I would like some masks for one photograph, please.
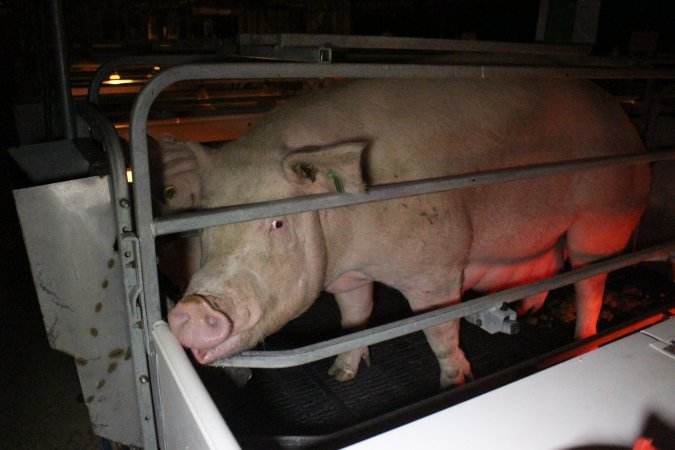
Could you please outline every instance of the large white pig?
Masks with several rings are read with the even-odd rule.
[[[345,329],[365,327],[372,310],[372,282],[378,281],[402,291],[414,311],[424,311],[457,303],[466,289],[491,292],[542,279],[560,271],[566,257],[574,268],[622,251],[641,216],[649,192],[650,176],[647,165],[602,169],[280,217],[205,229],[201,236],[201,268],[193,275],[184,297],[168,315],[171,329],[201,364],[248,349],[307,309],[323,289],[335,295]],[[368,186],[522,165],[644,151],[641,141],[619,105],[607,94],[587,81],[517,80],[354,80],[292,100],[272,112],[245,136],[212,152],[190,143],[189,147],[200,163],[200,207],[211,208],[336,191],[336,176],[348,194],[362,192]],[[426,330],[426,336],[439,361],[442,386],[463,383],[472,371],[459,345],[458,320]],[[595,333],[606,275],[575,283],[578,316],[575,335],[582,338]],[[367,348],[339,355],[329,373],[343,381],[356,375],[361,358],[368,360]],[[524,300],[524,310],[542,305],[545,294]]]

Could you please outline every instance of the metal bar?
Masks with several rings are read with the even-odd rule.
[[[110,169],[110,174],[113,190],[113,198],[116,208],[116,216],[118,224],[118,231],[121,232],[131,231],[131,227],[132,221],[129,200],[130,199],[128,185],[126,179],[126,166],[119,138],[112,123],[89,103],[84,101],[76,101],[75,106],[77,113],[88,123],[93,138],[103,144],[104,148],[107,152]],[[121,205],[126,203],[126,207]]]
[[[357,64],[340,63],[328,64],[278,63],[244,63],[228,64],[221,63],[199,65],[191,64],[170,68],[153,78],[152,91],[160,91],[167,86],[182,80],[227,79],[255,79],[294,78],[298,79],[343,77],[348,78],[488,78],[535,78],[614,79],[675,79],[675,69],[652,69],[573,67],[525,67],[498,65],[462,65],[376,64],[361,63]],[[141,94],[135,103],[140,106]]]
[[[61,112],[62,130],[65,138],[71,140],[76,138],[76,127],[75,118],[70,91],[69,68],[67,60],[67,52],[63,13],[61,0],[51,0],[49,4],[52,23],[52,29],[54,37],[54,43],[57,83],[57,95]]]
[[[100,90],[103,83],[116,70],[122,67],[150,65],[176,65],[189,63],[206,62],[218,60],[215,56],[205,55],[133,55],[113,58],[107,61],[100,66],[95,73],[90,83],[88,93],[88,101],[93,104],[98,104],[100,99]]]
[[[119,138],[112,123],[89,103],[85,101],[75,102],[75,109],[89,126],[93,138],[103,144],[108,156],[110,172],[111,197],[115,210],[118,250],[122,267],[126,298],[125,303],[128,317],[134,374],[133,382],[136,390],[139,414],[141,421],[143,444],[145,449],[158,448],[152,397],[151,384],[142,382],[149,372],[148,362],[146,358],[144,328],[138,326],[140,313],[136,304],[141,280],[133,261],[139,257],[134,244],[134,240],[129,238],[132,230],[129,190],[126,178],[126,166]]]
[[[434,193],[444,191],[526,179],[576,171],[597,169],[612,166],[626,165],[664,160],[675,159],[675,150],[648,153],[632,154],[544,164],[525,166],[422,180],[376,186],[369,189],[365,194],[349,195],[333,193],[229,207],[217,208],[157,218],[153,222],[154,232],[156,236],[193,230],[227,224],[310,211],[348,206],[398,198]]]
[[[273,59],[300,62],[329,63],[332,61],[332,51],[330,47],[321,46],[315,47],[290,47],[250,45],[245,46],[241,45],[239,48],[239,54],[244,57],[267,59]]]
[[[333,48],[424,51],[467,52],[487,52],[529,54],[580,55],[589,54],[589,46],[583,46],[518,43],[491,41],[483,41],[398,37],[334,35],[320,34],[315,35],[295,34],[240,34],[238,40],[240,45],[257,45],[287,47],[312,47],[327,46]]]
[[[244,35],[239,46],[239,55],[249,57],[302,62],[316,62],[327,63],[332,62],[332,52],[346,49],[377,48],[384,51],[388,48],[399,50],[397,52],[363,53],[346,53],[350,63],[360,62],[373,63],[380,61],[392,64],[413,61],[421,56],[428,63],[461,65],[465,64],[504,65],[516,65],[520,67],[535,66],[570,66],[608,68],[634,68],[639,66],[640,61],[633,58],[603,57],[591,55],[588,51],[588,46],[581,45],[571,46],[560,46],[544,44],[516,44],[500,42],[474,41],[455,41],[402,38],[393,38],[404,42],[403,48],[395,47],[388,43],[382,47],[369,45],[369,40],[392,39],[385,37],[363,37],[347,36],[347,38],[365,39],[364,43],[345,47],[340,44],[343,37],[326,35],[326,40],[322,40],[323,35],[294,35],[290,39],[285,35]],[[656,62],[650,59],[650,65],[645,67],[654,67]]]
[[[491,294],[463,303],[416,315],[412,317],[326,341],[297,349],[280,351],[249,351],[233,357],[221,359],[209,364],[213,366],[226,367],[273,368],[292,367],[316,361],[354,349],[379,343],[429,328],[451,320],[455,320],[473,314],[507,303],[517,301],[535,294],[564,286],[585,278],[619,269],[675,250],[675,240],[649,248],[615,257],[581,268],[572,270],[537,282]]]

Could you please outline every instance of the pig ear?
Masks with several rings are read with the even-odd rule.
[[[152,184],[153,195],[157,202],[160,214],[192,208],[196,206],[200,197],[201,173],[210,163],[211,157],[209,150],[198,143],[189,141],[179,141],[170,136],[163,136],[157,141],[148,141],[156,146],[150,155],[154,157]]]
[[[210,164],[211,158],[211,152],[205,147],[199,143],[191,141],[187,141],[186,144],[188,146],[195,156],[199,166],[202,169],[206,168]]]
[[[366,187],[362,172],[362,155],[367,143],[363,142],[350,142],[314,149],[293,151],[283,158],[282,162],[285,174],[288,180],[293,183],[302,186],[303,193],[312,194],[331,192],[345,192],[356,194],[364,192]]]
[[[209,165],[211,158],[211,154],[209,150],[198,142],[190,141],[180,141],[176,140],[171,136],[164,136],[161,141],[163,146],[169,147],[170,146],[178,146],[185,145],[194,155],[199,167],[202,169],[207,167]]]

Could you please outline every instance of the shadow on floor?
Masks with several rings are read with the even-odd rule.
[[[86,408],[81,397],[81,392],[73,359],[68,356],[49,347],[33,284],[6,172],[5,159],[0,157],[0,208],[3,212],[0,224],[1,253],[0,266],[0,350],[3,363],[0,372],[0,449],[102,449],[101,440],[92,433]]]

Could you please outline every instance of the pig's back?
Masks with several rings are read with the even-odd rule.
[[[370,183],[377,184],[476,171],[518,165],[641,151],[643,146],[632,125],[611,97],[591,83],[574,80],[539,80],[535,79],[509,80],[376,80],[348,81],[291,101],[273,113],[266,128],[289,149],[332,144],[338,142],[364,140],[371,143],[367,153],[367,173]]]
[[[465,173],[515,166],[642,151],[643,147],[635,129],[616,102],[606,93],[589,82],[570,80],[532,80],[361,80],[343,84],[288,104],[276,115],[282,124],[277,130],[287,148],[327,145],[338,142],[363,140],[370,143],[366,156],[366,175],[371,185]],[[501,248],[503,258],[520,258],[550,249],[580,213],[586,210],[610,211],[612,215],[623,208],[628,212],[640,211],[648,195],[650,181],[648,168],[644,165],[563,175],[455,191],[437,196],[441,208],[447,207],[467,217],[458,221],[471,224],[474,241],[471,256],[478,259],[492,258],[495,248]]]

